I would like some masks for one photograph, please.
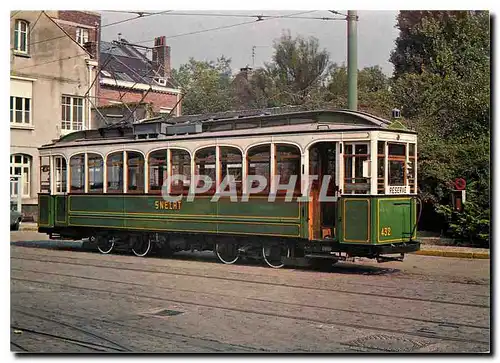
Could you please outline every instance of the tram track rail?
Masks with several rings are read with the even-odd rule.
[[[422,331],[415,331],[368,325],[364,324],[348,323],[338,322],[337,320],[327,321],[310,317],[279,313],[265,312],[253,309],[230,307],[213,304],[202,303],[143,294],[134,293],[134,297],[187,305],[216,309],[238,313],[251,314],[297,320],[313,323],[328,324],[366,330],[404,335],[445,341],[449,341],[484,344],[487,345],[491,342],[485,340],[475,339],[470,337],[448,336],[430,331],[425,327],[420,329]],[[130,292],[123,292],[111,291],[108,289],[102,289],[78,286],[67,284],[12,277],[13,280],[30,282],[34,283],[45,284],[79,290],[104,293],[121,296],[130,296]],[[490,330],[486,327],[476,327],[473,329]],[[451,322],[446,323],[451,326],[455,325],[459,326],[461,323],[455,324]],[[439,324],[443,324],[443,322],[435,322]]]
[[[426,319],[370,312],[366,312],[350,309],[337,308],[306,304],[280,301],[253,297],[241,297],[242,299],[259,302],[272,303],[276,303],[289,306],[302,307],[325,310],[336,312],[340,312],[371,315],[389,318],[397,318],[419,322],[428,323],[448,325],[455,325],[465,327],[481,329],[489,329],[489,327],[480,325],[461,323],[451,322],[439,320]],[[52,272],[33,270],[12,268],[13,271],[38,273],[42,273],[46,275],[50,275],[102,282],[138,286],[145,288],[152,287],[160,290],[186,292],[190,293],[212,295],[231,298],[236,297],[235,295],[212,292],[202,292],[189,289],[169,287],[165,287],[156,285],[136,283],[128,281],[126,282],[115,280],[90,277]]]
[[[60,261],[48,258],[31,258],[11,256],[11,260],[22,260],[42,262],[89,267],[93,267],[116,270],[117,268],[126,271],[142,272],[155,274],[181,276],[211,279],[226,281],[239,282],[249,284],[267,285],[271,286],[303,289],[313,291],[318,291],[333,292],[345,294],[387,298],[408,301],[435,303],[459,306],[486,308],[490,309],[490,306],[485,304],[479,304],[456,302],[442,300],[411,297],[363,292],[341,289],[337,289],[307,286],[283,283],[265,282],[254,281],[240,278],[213,276],[201,274],[177,272],[158,271],[153,269],[144,269],[127,267],[123,267],[123,263],[117,263],[117,266],[107,266],[91,263],[87,263]],[[377,285],[370,285],[373,287]]]
[[[26,348],[19,344],[15,342],[11,341],[10,344],[15,347],[19,349],[22,352],[29,352]],[[15,351],[13,352],[17,353],[19,352]]]
[[[113,347],[97,343],[89,342],[78,339],[69,338],[69,337],[50,333],[39,330],[32,329],[16,325],[11,325],[12,329],[18,330],[23,332],[45,337],[50,339],[54,339],[75,345],[83,347],[94,350],[98,352],[124,352],[123,350]]]
[[[18,304],[19,308],[14,308],[13,310],[29,316],[50,322],[66,326],[76,327],[60,321],[60,320],[47,317],[46,315],[42,315],[24,312],[20,308],[28,309],[43,313],[54,314],[68,318],[78,319],[88,323],[100,323],[110,325],[114,327],[118,327],[120,332],[125,328],[137,333],[139,333],[153,337],[172,340],[173,336],[177,342],[185,343],[197,347],[207,349],[213,352],[227,352],[229,347],[233,350],[242,350],[248,352],[269,352],[269,350],[262,348],[258,348],[237,344],[224,343],[215,339],[211,339],[191,336],[184,334],[160,331],[154,331],[125,324],[100,318],[70,314],[65,312],[49,310],[37,307],[22,305]],[[118,352],[138,352],[141,350],[130,349],[107,338],[102,337],[91,332],[93,337],[102,339],[119,347]],[[54,337],[54,334],[47,334],[40,331],[29,331],[23,328],[14,327],[22,331],[33,332],[39,335]],[[107,346],[98,344],[97,350],[100,347],[107,348]],[[86,329],[77,329],[81,331],[89,333]],[[214,343],[220,345],[220,347],[213,347]],[[74,341],[80,341],[73,339],[68,339]],[[221,349],[222,346],[227,349]],[[95,344],[89,342],[90,345]],[[64,338],[62,336],[57,337]]]
[[[393,268],[376,267],[377,271],[369,271],[374,266],[358,265],[356,263],[348,262],[350,268],[361,271],[364,267],[369,269],[361,273],[358,271],[353,272],[354,275],[373,276],[386,276],[391,275],[391,278],[399,280],[406,280],[413,279],[417,276],[427,276],[422,274],[410,273],[402,273],[398,270]],[[158,261],[167,261],[165,260],[180,261],[184,260],[186,261],[197,262],[202,261],[208,264],[220,265],[220,263],[210,259],[208,256],[199,257],[183,256],[171,256],[167,258],[155,256],[149,256],[148,258]],[[446,281],[446,284],[455,285],[467,285],[490,286],[490,282],[481,282],[472,280],[462,281],[455,281]],[[79,252],[87,256],[82,260],[97,261],[103,261],[103,255],[96,258],[89,258],[88,255],[96,255],[92,251],[75,249],[71,252]],[[270,270],[267,266],[244,263],[242,261],[234,265],[260,267]],[[233,271],[231,273],[239,275],[261,277],[261,274],[252,274]],[[308,273],[315,271],[302,267],[297,267],[292,270]],[[350,282],[351,285],[368,286],[372,288],[373,284],[354,282]],[[47,254],[29,253],[23,253],[23,256],[48,256]],[[132,262],[120,261],[120,265],[136,265]],[[34,248],[25,246],[15,246],[28,250]],[[442,282],[444,281],[426,279],[427,282]],[[54,256],[57,258],[68,259],[68,257],[60,256]],[[290,271],[290,268],[285,268],[280,271]],[[381,287],[390,288],[390,286],[380,285],[376,285]],[[54,248],[52,251],[67,250]],[[335,274],[335,271],[328,271],[328,273]],[[34,249],[40,249],[45,250],[44,248],[38,247]],[[344,274],[342,270],[338,272]],[[160,265],[151,265],[158,267]],[[332,268],[338,268],[338,265]],[[326,271],[317,271],[321,273]],[[125,255],[120,255],[123,256],[130,257]],[[108,257],[114,255],[108,255]]]
[[[107,338],[85,329],[58,320],[52,319],[42,316],[26,312],[18,308],[11,307],[11,311],[15,311],[17,313],[37,319],[40,319],[49,322],[58,324],[80,332],[84,334],[92,337],[96,339],[101,340],[116,346],[118,348],[113,348],[117,350],[117,351],[128,352],[134,351],[133,350]],[[24,331],[26,329],[19,329]]]

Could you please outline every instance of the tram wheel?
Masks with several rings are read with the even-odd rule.
[[[276,268],[281,268],[285,265],[282,261],[282,257],[290,257],[290,250],[287,246],[279,244],[281,245],[264,245],[262,248],[262,253],[264,260],[269,267]]]
[[[109,238],[101,236],[96,239],[97,241],[97,247],[100,253],[105,254],[109,254],[113,249],[115,245],[115,237]]]
[[[151,239],[147,237],[142,237],[143,236],[136,238],[136,239],[131,249],[134,254],[135,255],[139,257],[143,257],[147,255],[151,250],[152,246]]]
[[[227,243],[216,243],[215,246],[215,253],[218,258],[222,263],[227,264],[234,264],[239,258],[239,254],[238,250],[239,246],[237,244]]]

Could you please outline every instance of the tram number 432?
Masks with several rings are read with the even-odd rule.
[[[392,231],[390,227],[382,227],[381,232],[381,236],[390,236],[392,235]]]

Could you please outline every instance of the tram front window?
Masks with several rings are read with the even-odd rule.
[[[388,182],[389,186],[400,186],[402,187],[406,185],[406,144],[388,143]]]

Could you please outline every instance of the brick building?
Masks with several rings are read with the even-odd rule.
[[[98,12],[88,11],[49,11],[48,13],[59,26],[72,38],[83,47],[87,49],[92,56],[93,59],[97,59],[97,48],[100,38],[101,17]]]
[[[100,41],[99,61],[100,65],[98,100],[99,108],[110,105],[123,103],[130,104],[138,103],[149,104],[154,113],[171,113],[175,116],[181,115],[181,90],[171,77],[170,56],[170,47],[166,45],[164,36],[155,38],[155,44],[154,49],[130,43],[123,38],[112,42]],[[130,114],[131,107],[123,105],[123,115]],[[99,120],[100,114],[95,114],[96,119]],[[148,57],[151,52],[151,59]]]

